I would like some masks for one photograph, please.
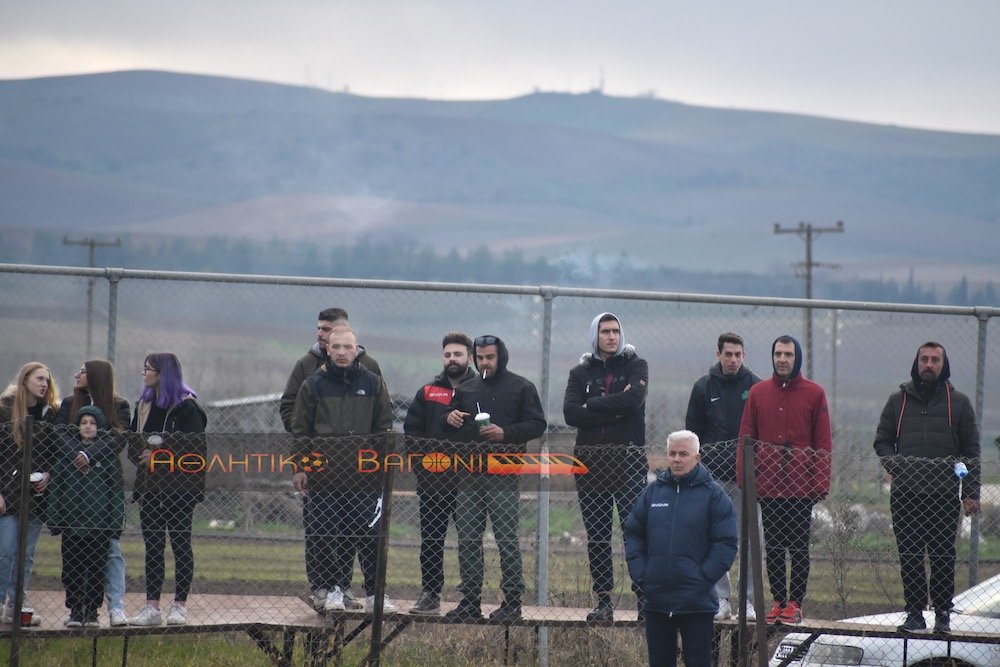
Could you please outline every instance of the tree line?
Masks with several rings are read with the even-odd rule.
[[[710,293],[752,296],[802,297],[803,282],[790,273],[773,273],[689,271],[662,265],[653,267],[626,254],[568,253],[551,257],[530,257],[520,250],[491,251],[485,244],[463,253],[455,249],[440,250],[409,238],[377,239],[363,238],[351,244],[323,244],[311,239],[258,241],[243,237],[212,237],[205,239],[124,235],[121,247],[97,250],[97,265],[130,268],[270,275],[450,282],[514,284]],[[964,275],[956,284],[939,287],[918,283],[912,272],[908,280],[816,277],[813,292],[815,298],[888,302],[993,306],[1000,305],[1000,295],[992,282],[974,287]],[[0,262],[70,266],[83,264],[85,257],[80,246],[64,245],[62,234],[40,231],[18,237],[7,232],[0,248]]]

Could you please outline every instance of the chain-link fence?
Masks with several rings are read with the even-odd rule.
[[[67,397],[85,360],[104,356],[114,362],[118,392],[135,407],[148,354],[168,350],[176,354],[207,418],[204,434],[122,432],[84,443],[76,414],[62,426],[41,425],[36,439],[47,460],[27,471],[46,473],[47,522],[28,521],[27,603],[41,629],[61,629],[65,620],[107,628],[115,622],[116,590],[125,589],[120,606],[129,627],[250,629],[259,646],[281,653],[254,623],[317,629],[311,655],[341,648],[328,619],[379,608],[387,619],[417,618],[380,651],[385,663],[644,664],[645,636],[636,627],[642,590],[634,587],[625,558],[624,516],[657,469],[670,469],[665,436],[684,427],[692,386],[715,363],[716,338],[724,331],[737,331],[746,342],[746,365],[768,380],[772,340],[805,330],[806,314],[813,319],[812,378],[825,389],[832,434],[828,489],[821,498],[761,497],[764,557],[761,610],[771,612],[782,544],[795,580],[805,522],[809,557],[808,594],[798,600],[807,622],[896,612],[871,622],[899,626],[906,608],[898,555],[916,561],[910,542],[896,542],[902,525],[924,525],[931,512],[924,497],[904,501],[885,475],[901,469],[872,448],[887,399],[900,393],[921,342],[937,339],[947,350],[952,381],[979,415],[982,450],[961,486],[980,485],[981,513],[958,522],[952,569],[958,589],[984,582],[956,598],[951,630],[1000,634],[998,583],[1000,523],[996,398],[1000,393],[996,327],[987,326],[998,309],[945,308],[506,286],[471,286],[3,266],[0,281],[5,297],[0,373],[13,380],[26,361],[42,361]],[[533,383],[543,413],[542,436],[501,448],[458,430],[391,438],[332,437],[285,433],[278,415],[279,398],[294,363],[309,350],[317,311],[334,305],[346,309],[365,353],[378,361],[390,403],[382,424],[399,434],[419,390],[441,371],[441,338],[448,330],[499,336],[509,351],[508,369]],[[617,314],[624,338],[649,365],[643,420],[645,446],[636,448],[626,429],[595,427],[615,436],[578,439],[590,425],[564,417],[568,375],[592,349],[590,321],[603,310]],[[266,658],[245,639],[179,635],[170,651],[225,649]],[[961,504],[953,457],[935,455],[929,469],[948,480],[946,518]],[[810,644],[814,651],[896,651],[897,639],[870,639],[861,647],[824,638]],[[798,454],[761,436],[757,448],[778,472],[799,463]],[[17,566],[18,520],[8,504],[3,548]],[[1000,663],[990,645],[971,643],[963,659],[974,666]],[[147,490],[140,470],[196,486]],[[93,500],[97,491],[119,493],[123,529],[98,523],[106,512],[117,523],[117,503]],[[735,455],[734,441],[703,444],[702,458]],[[341,657],[357,662],[369,651],[368,641],[354,639]],[[741,598],[737,558],[728,584],[733,615]],[[475,618],[498,613],[514,623],[503,630]],[[88,318],[87,279],[96,279],[96,303]],[[802,640],[790,634],[777,653],[793,654]],[[506,420],[507,395],[492,412],[500,428]],[[9,430],[2,435],[4,451],[19,451]],[[308,469],[306,488],[293,486],[293,474]],[[391,472],[391,494],[381,501],[387,471]],[[797,580],[786,585],[786,600],[803,585]],[[12,618],[15,585],[7,593]],[[932,553],[931,571],[944,569]]]

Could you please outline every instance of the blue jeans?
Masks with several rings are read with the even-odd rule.
[[[124,596],[126,588],[125,573],[125,562],[121,550],[121,544],[120,539],[111,539],[105,571],[106,580],[105,585],[108,609],[124,609]]]
[[[5,599],[12,604],[15,597],[19,527],[19,517],[12,515],[0,516],[0,591]],[[40,518],[31,517],[29,521],[25,554],[24,571],[24,589],[26,595],[33,567],[35,549],[43,524]]]

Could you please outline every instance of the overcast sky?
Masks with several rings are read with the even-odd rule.
[[[571,0],[119,0],[73,3],[63,0],[11,0],[0,5],[0,79],[140,68],[223,75],[350,91],[361,95],[467,99],[507,98],[538,90],[582,92],[603,84],[606,94],[626,96],[654,93],[657,97],[698,105],[793,112],[906,126],[1000,134],[1000,0],[621,0],[600,2]]]

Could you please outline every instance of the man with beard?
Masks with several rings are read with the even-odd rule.
[[[831,474],[832,431],[825,393],[821,386],[801,375],[802,348],[797,339],[786,335],[776,339],[772,346],[773,377],[758,383],[749,390],[739,431],[739,438],[748,435],[755,440],[755,475],[763,528],[767,575],[774,603],[765,617],[768,623],[798,624],[802,622],[802,604],[806,594],[810,568],[809,542],[813,506],[829,494]],[[741,483],[743,447],[737,448],[737,476]],[[786,575],[786,550],[791,570]]]
[[[890,506],[893,527],[899,554],[906,618],[898,628],[902,633],[926,629],[923,611],[927,603],[928,587],[924,564],[925,552],[930,566],[929,595],[935,614],[934,632],[949,632],[955,582],[956,538],[960,511],[970,515],[980,512],[979,490],[980,436],[972,403],[966,395],[955,390],[949,380],[950,366],[946,351],[940,343],[931,341],[920,346],[911,368],[911,379],[890,396],[882,412],[875,436],[874,448],[892,479]],[[967,464],[968,474],[963,483],[953,471],[957,461]]]
[[[410,610],[410,614],[437,615],[440,611],[440,597],[444,581],[443,559],[445,538],[449,521],[455,511],[456,489],[455,476],[448,470],[430,472],[422,464],[415,466],[421,535],[420,558],[422,590],[417,602]],[[403,426],[409,452],[428,454],[438,452],[443,434],[442,419],[459,384],[477,374],[469,368],[472,340],[463,333],[452,332],[445,335],[442,342],[443,371],[417,392],[409,407]]]
[[[546,430],[546,419],[534,383],[507,370],[508,352],[503,340],[493,334],[476,337],[472,348],[478,374],[457,387],[441,425],[446,432],[457,433],[469,441],[470,451],[478,451],[484,460],[490,454],[525,453],[527,441],[540,437]],[[464,596],[457,607],[446,614],[446,618],[459,621],[481,619],[481,591],[483,583],[483,538],[489,517],[500,556],[503,603],[490,616],[490,620],[508,622],[521,618],[524,581],[518,535],[519,501],[519,477],[514,474],[492,475],[488,473],[473,475],[461,483],[457,496],[455,518],[459,543],[460,590]],[[479,425],[474,418],[480,413],[490,413],[490,423]]]

